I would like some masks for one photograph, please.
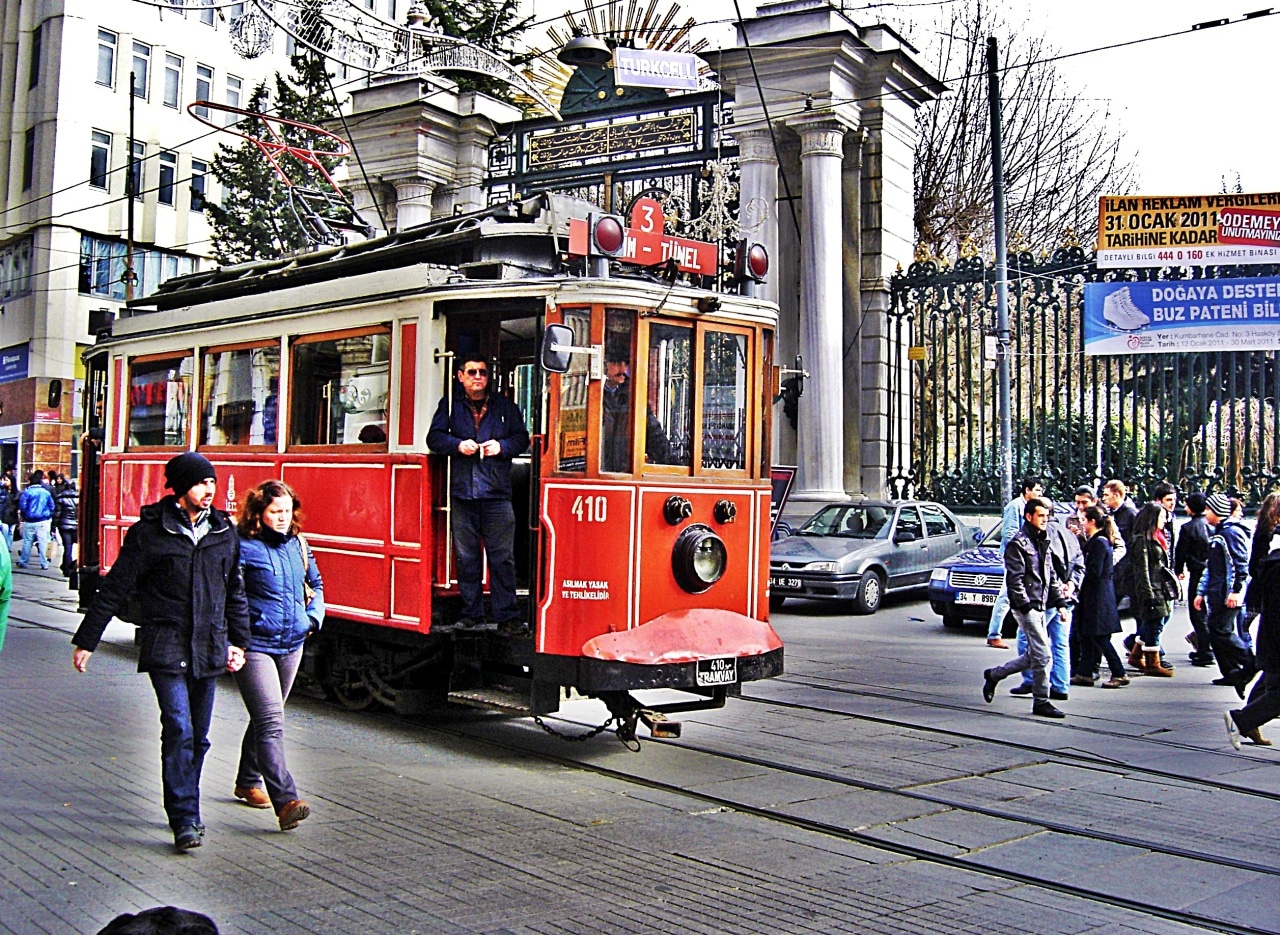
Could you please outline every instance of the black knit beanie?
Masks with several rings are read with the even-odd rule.
[[[216,478],[215,468],[207,458],[195,452],[186,452],[171,459],[165,466],[166,487],[171,488],[176,496],[181,496],[193,487],[208,478]]]

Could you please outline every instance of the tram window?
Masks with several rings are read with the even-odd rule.
[[[389,330],[319,340],[305,339],[295,343],[292,353],[290,439],[291,445],[350,445],[386,442],[390,336]]]
[[[704,358],[702,398],[702,467],[712,469],[746,470],[747,409],[748,405],[747,376],[747,340],[744,334],[707,330],[704,334],[703,350]]]
[[[280,348],[276,342],[266,346],[207,351],[204,356],[202,370],[202,404],[201,443],[213,446],[275,446],[277,441],[278,399],[280,368]]]
[[[190,354],[171,358],[134,361],[130,366],[128,431],[130,447],[186,446],[188,437],[188,423],[194,358]]]
[[[646,462],[655,464],[691,466],[691,446],[693,401],[692,358],[692,328],[653,323],[649,328],[648,371],[648,408],[656,417],[646,423]]]
[[[630,473],[632,469],[634,423],[631,404],[632,372],[634,360],[633,347],[634,313],[610,309],[606,312],[605,335],[605,376],[602,400],[602,427],[600,447],[600,471]]]
[[[560,376],[559,431],[557,454],[558,471],[583,472],[586,465],[587,415],[589,376],[587,354],[573,354],[570,359],[569,370]],[[590,345],[590,311],[586,309],[574,309],[563,312],[563,322],[573,332],[573,345],[580,347]]]

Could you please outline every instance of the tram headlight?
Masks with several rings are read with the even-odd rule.
[[[709,526],[696,524],[685,529],[677,539],[673,551],[672,565],[676,580],[683,589],[691,593],[703,593],[724,575],[727,564],[727,551],[724,543]]]

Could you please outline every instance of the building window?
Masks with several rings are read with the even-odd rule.
[[[22,169],[22,190],[26,191],[32,188],[34,180],[36,141],[36,127],[26,129],[24,137],[24,149]]]
[[[129,433],[128,447],[186,446],[194,358],[188,354],[178,357],[131,363],[130,374],[128,427]]]
[[[176,8],[176,12],[185,19],[185,10],[186,0],[169,0],[170,5]]]
[[[165,106],[176,108],[180,107],[180,95],[182,80],[183,58],[172,54],[165,54],[165,72],[163,102]]]
[[[109,156],[112,137],[108,133],[92,130],[90,178],[90,186],[105,189],[109,188],[108,178],[109,166]]]
[[[29,62],[28,89],[33,89],[38,85],[40,76],[43,39],[43,23],[33,30],[32,35],[31,56]]]
[[[213,72],[212,67],[197,63],[196,72],[196,101],[210,101],[212,96]],[[196,107],[195,114],[207,120],[210,112],[207,107]]]
[[[213,26],[215,22],[215,17],[214,10],[212,6],[213,0],[202,0],[198,5],[202,7],[199,12],[199,21],[204,24],[209,26]]]
[[[114,87],[115,61],[117,38],[115,34],[105,30],[98,29],[98,53],[96,83],[109,87]]]
[[[390,328],[380,328],[374,333],[366,332],[337,337],[310,337],[297,341],[293,348],[290,431],[290,444],[295,445],[339,445],[368,444],[372,438],[385,443],[389,384]]]
[[[241,108],[242,79],[232,75],[228,75],[226,79],[226,104],[231,107]],[[235,123],[239,119],[237,115],[229,113],[226,116],[226,123],[229,125]]]
[[[123,281],[125,267],[126,243],[122,240],[113,240],[82,234],[79,273],[79,293],[122,301],[125,293]],[[133,269],[138,278],[134,295],[142,297],[153,293],[162,282],[179,275],[188,275],[196,270],[196,260],[190,256],[151,248],[135,247],[133,255]]]
[[[159,180],[157,201],[161,204],[172,206],[174,202],[174,194],[177,164],[177,157],[175,153],[162,151],[159,155]]]
[[[143,186],[143,168],[146,152],[146,147],[143,141],[134,140],[130,143],[132,160],[129,170],[129,177],[130,189],[128,193],[135,198],[141,198]]]
[[[31,269],[32,239],[28,237],[0,249],[0,299],[12,299],[31,292]]]
[[[151,50],[150,46],[135,41],[132,46],[133,50],[132,63],[133,81],[132,92],[135,97],[147,99],[148,80]]]
[[[277,437],[280,363],[280,344],[275,342],[254,347],[208,351],[204,354],[200,444],[218,446],[276,446]]]
[[[191,159],[191,176],[189,185],[190,197],[190,210],[195,211],[203,211],[206,203],[206,178],[208,171],[208,164],[202,160]]]

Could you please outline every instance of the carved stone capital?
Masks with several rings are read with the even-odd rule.
[[[773,137],[766,128],[759,128],[733,133],[739,145],[739,157],[740,163],[753,162],[768,162],[776,165],[778,160],[774,145]]]
[[[403,204],[424,205],[429,209],[435,187],[434,183],[418,180],[396,180],[394,184],[398,203]]]
[[[844,153],[843,139],[846,131],[844,125],[834,122],[816,123],[797,127],[801,140],[801,156],[819,155],[843,157]]]

